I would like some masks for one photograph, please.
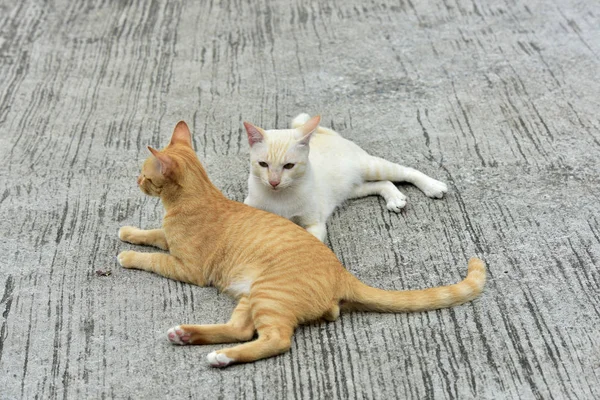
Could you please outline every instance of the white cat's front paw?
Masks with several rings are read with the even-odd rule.
[[[207,359],[211,366],[216,367],[225,367],[229,365],[235,361],[224,354],[215,352],[212,352],[207,355]]]
[[[189,344],[191,335],[183,329],[179,325],[168,329],[167,334],[168,340],[172,343],[178,345],[185,345]]]
[[[407,199],[407,197],[401,193],[396,193],[393,197],[389,198],[387,202],[387,206],[388,210],[398,213],[405,207]]]
[[[432,179],[423,186],[422,190],[428,197],[433,198],[442,198],[448,190],[447,186],[445,183]]]

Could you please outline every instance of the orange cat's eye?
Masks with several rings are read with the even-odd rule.
[[[296,165],[293,163],[288,163],[284,165],[283,168],[286,169],[291,169]]]
[[[268,167],[268,164],[265,162],[261,162],[263,161],[259,162],[259,165],[264,168]]]

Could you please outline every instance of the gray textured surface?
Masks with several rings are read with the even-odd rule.
[[[0,398],[311,398],[519,398],[600,399],[600,182],[600,82],[600,3],[593,1],[356,1],[202,2],[2,1],[0,10]],[[449,184],[449,195],[439,202],[425,198],[415,187],[401,185],[410,200],[404,214],[390,214],[376,196],[347,203],[329,222],[330,245],[349,269],[370,284],[388,288],[417,288],[454,282],[464,276],[467,257],[478,254],[489,263],[489,282],[482,299],[455,309],[408,315],[346,314],[337,322],[299,328],[290,353],[253,364],[218,370],[208,368],[204,356],[218,346],[173,347],[165,339],[166,328],[181,322],[210,323],[227,320],[234,302],[212,288],[195,287],[139,271],[124,271],[114,262],[117,251],[132,247],[117,240],[120,225],[157,226],[162,215],[161,205],[141,194],[134,183],[147,144],[164,145],[176,121],[186,119],[194,131],[196,149],[215,183],[231,198],[244,199],[248,150],[241,123],[245,119],[266,127],[284,127],[301,111],[323,114],[325,126],[331,126],[375,155],[415,167]],[[112,276],[97,277],[96,269],[112,269]]]

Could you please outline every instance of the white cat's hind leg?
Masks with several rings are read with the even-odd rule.
[[[352,198],[358,198],[373,195],[379,195],[385,198],[388,210],[399,213],[406,204],[407,197],[390,181],[377,181],[375,182],[366,182],[354,188],[352,194]]]
[[[436,180],[419,171],[412,168],[399,165],[377,157],[369,156],[363,163],[362,168],[363,178],[368,181],[375,181],[386,180],[394,182],[410,182],[416,186],[429,197],[434,198],[442,198],[444,194],[448,191],[446,184]]]
[[[442,198],[448,189],[446,184],[440,181],[438,181],[425,175],[428,179],[426,181],[420,184],[414,184],[421,189],[428,197],[435,198]]]

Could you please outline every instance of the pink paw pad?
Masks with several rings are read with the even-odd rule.
[[[189,344],[190,338],[191,337],[190,333],[184,331],[180,326],[176,326],[169,329],[167,333],[168,339],[171,343],[179,345],[184,345]]]

